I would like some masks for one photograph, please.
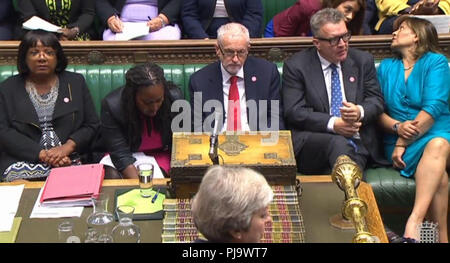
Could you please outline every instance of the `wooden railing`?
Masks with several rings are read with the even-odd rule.
[[[152,61],[157,63],[168,64],[208,63],[217,60],[214,47],[215,40],[179,40],[175,41],[67,41],[63,41],[62,45],[69,60],[69,64],[122,64],[126,63],[131,64]],[[250,53],[255,56],[265,58],[274,62],[281,61],[295,53],[301,50],[312,46],[312,37],[289,37],[287,38],[260,38],[251,40],[251,48]],[[381,59],[392,56],[390,48],[391,39],[391,35],[373,35],[371,36],[353,36],[350,42],[350,46],[356,48],[368,51],[377,59]],[[19,41],[0,41],[0,65],[7,65],[16,64]],[[446,56],[450,58],[450,34],[443,34],[439,36],[439,44]]]

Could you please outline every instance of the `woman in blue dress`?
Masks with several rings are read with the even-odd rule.
[[[399,28],[393,33],[391,46],[397,57],[383,60],[378,71],[378,76],[385,100],[385,111],[379,120],[387,133],[384,139],[385,153],[387,158],[391,160],[395,168],[399,169],[402,176],[415,178],[416,184],[416,193],[414,206],[406,224],[404,237],[417,240],[419,236],[417,226],[422,223],[427,213],[431,216],[431,220],[439,224],[440,242],[448,242],[447,225],[448,195],[448,175],[446,171],[446,166],[449,161],[450,145],[450,115],[448,102],[450,86],[450,72],[446,57],[439,53],[437,32],[433,25],[428,21],[411,17],[405,17],[398,21]]]

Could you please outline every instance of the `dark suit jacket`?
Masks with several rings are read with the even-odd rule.
[[[188,38],[198,39],[209,38],[208,34],[205,32],[212,20],[216,5],[216,0],[183,0],[182,9],[181,10],[184,31],[188,36]],[[249,31],[250,37],[254,38],[261,37],[262,32],[263,8],[261,0],[224,0],[225,6],[231,21],[243,24]]]
[[[12,40],[13,37],[12,34],[13,27],[17,20],[11,0],[0,0],[0,40]]]
[[[284,125],[281,101],[280,96],[280,77],[276,65],[272,63],[262,59],[249,56],[244,65],[244,71],[245,91],[247,102],[247,106],[250,105],[249,100],[256,100],[258,120],[267,119],[267,125],[256,121],[256,127],[253,125],[255,121],[247,120],[252,131],[266,130],[271,127],[271,121],[277,121],[279,124],[279,130],[284,130]],[[201,118],[202,124],[210,114],[214,114],[214,110],[207,112],[202,112],[203,107],[208,100],[216,100],[220,102],[222,107],[222,113],[225,113],[223,95],[222,75],[220,67],[220,60],[207,66],[196,72],[191,76],[189,84],[190,96],[191,101],[192,121],[194,125],[194,130],[199,130],[199,126],[195,125],[194,118]],[[270,100],[275,100],[279,102],[279,114],[271,117],[272,113]],[[201,105],[194,105],[194,92],[201,92],[202,96]],[[268,101],[267,106],[267,110],[260,110],[259,100],[264,100]],[[196,108],[199,114],[201,111],[201,116],[194,114]],[[247,119],[251,117],[247,107]]]
[[[26,161],[35,163],[39,161],[39,153],[41,149],[39,143],[42,132],[39,126],[39,122],[37,114],[28,94],[25,89],[25,78],[16,75],[9,78],[0,84],[0,177],[8,166],[17,161]],[[55,131],[63,144],[69,139],[72,139],[76,144],[76,152],[81,153],[86,152],[100,125],[89,90],[82,75],[65,71],[59,74],[59,93],[55,106],[53,116],[53,124]]]
[[[126,0],[95,0],[96,9],[97,15],[100,17],[100,21],[105,25],[107,25],[107,19],[113,15],[120,15],[122,9],[125,4]],[[169,20],[170,25],[179,21],[180,14],[181,0],[158,0],[158,8],[159,12],[165,15]]]
[[[132,155],[133,152],[137,152],[141,144],[141,131],[136,131],[136,139],[132,136],[128,136],[128,130],[130,125],[126,117],[127,112],[122,108],[122,96],[124,87],[121,87],[112,91],[102,100],[101,115],[101,141],[106,149],[105,149],[110,155],[116,169],[120,171],[124,170],[128,165],[133,164],[136,160]],[[171,150],[172,142],[172,137],[171,122],[175,113],[173,113],[161,118],[166,121],[164,121],[161,128],[161,132],[163,145],[163,150]],[[168,112],[172,104],[175,100],[184,98],[183,97],[181,90],[175,86],[168,88],[169,92],[165,94],[164,103],[168,103]]]
[[[69,16],[68,28],[78,27],[81,33],[87,32],[91,29],[92,32],[94,18],[95,14],[95,6],[94,1],[90,0],[71,0],[71,8]],[[37,16],[47,21],[50,21],[50,13],[45,0],[17,0],[18,11],[20,15],[21,22],[24,22],[33,16]]]
[[[296,154],[298,153],[311,133],[327,133],[327,124],[331,117],[324,76],[316,48],[312,48],[296,53],[284,63],[282,94],[286,124],[291,130]],[[360,131],[361,141],[369,152],[373,161],[383,164],[385,163],[382,153],[376,128],[377,119],[383,111],[384,102],[376,75],[373,57],[369,53],[355,49],[349,48],[347,60],[341,62],[345,94],[347,101],[363,106],[364,114]]]

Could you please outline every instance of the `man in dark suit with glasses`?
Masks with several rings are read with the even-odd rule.
[[[210,64],[191,75],[189,84],[193,127],[195,131],[210,131],[213,127],[203,123],[210,115],[217,111],[221,112],[223,117],[220,131],[249,131],[272,130],[283,130],[284,126],[280,96],[280,76],[276,65],[266,60],[249,56],[250,42],[249,32],[243,25],[236,23],[231,23],[221,26],[218,30],[218,37],[215,47],[219,61]]]
[[[368,164],[385,164],[376,131],[376,123],[379,116],[383,111],[383,100],[376,75],[373,57],[369,53],[347,47],[351,37],[342,14],[338,10],[326,8],[316,13],[311,19],[311,30],[313,34],[313,47],[295,54],[284,63],[283,76],[282,97],[284,108],[286,126],[291,129],[298,170],[305,174],[329,174],[336,160],[339,155],[346,154],[359,165],[361,169],[365,169]]]

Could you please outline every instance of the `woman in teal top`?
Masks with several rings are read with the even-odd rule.
[[[405,228],[404,237],[417,240],[419,236],[417,226],[422,223],[426,214],[430,211],[431,219],[439,224],[440,242],[448,242],[447,229],[448,189],[448,176],[446,169],[450,151],[450,115],[448,102],[450,87],[450,72],[446,57],[438,53],[438,37],[434,26],[428,21],[410,17],[406,17],[398,21],[399,28],[394,32],[391,46],[398,57],[383,60],[378,70],[378,76],[385,100],[385,111],[380,118],[380,122],[387,133],[384,139],[385,151],[386,156],[400,172],[404,177],[414,177],[416,182],[416,197],[413,209]]]

